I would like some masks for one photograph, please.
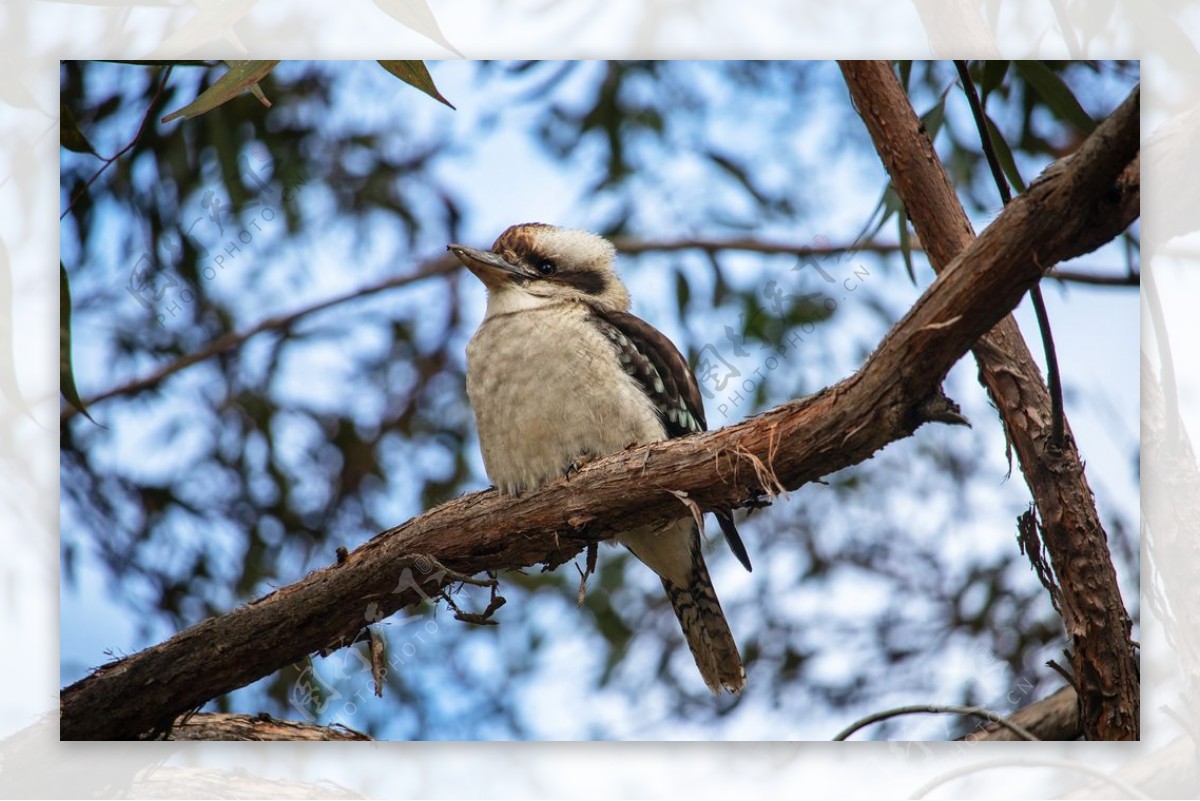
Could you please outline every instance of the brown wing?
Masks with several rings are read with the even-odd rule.
[[[688,363],[670,339],[649,324],[632,314],[601,309],[593,307],[596,324],[614,344],[624,369],[638,384],[655,406],[669,439],[707,430],[703,403],[697,381]],[[748,555],[729,511],[717,511],[716,516],[731,550],[748,572],[752,569]]]
[[[670,340],[651,325],[629,313],[594,309],[598,324],[615,345],[622,364],[628,374],[636,380],[655,406],[670,438],[707,430],[702,399],[697,382],[687,362]]]

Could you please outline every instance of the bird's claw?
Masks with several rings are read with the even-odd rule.
[[[580,454],[562,470],[562,476],[565,480],[569,480],[585,466],[597,458],[595,455],[589,452],[585,452]]]

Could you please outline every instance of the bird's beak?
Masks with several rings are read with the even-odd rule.
[[[483,251],[456,244],[450,244],[447,249],[451,252],[488,287],[499,286],[517,279],[525,280],[531,277],[496,254],[488,251]]]

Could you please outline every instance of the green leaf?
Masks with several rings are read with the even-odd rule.
[[[214,109],[247,91],[253,92],[263,104],[269,108],[270,104],[256,84],[272,71],[279,61],[227,61],[230,68],[219,80],[186,106],[171,113],[162,118],[161,122],[166,123],[180,117],[194,118]]]
[[[984,99],[1001,84],[1008,71],[1010,62],[1006,60],[990,60],[982,62],[980,85],[980,91]]]
[[[424,62],[420,60],[379,60],[379,64],[396,77],[449,107],[454,110],[456,108],[438,91]]]
[[[96,422],[89,414],[78,394],[74,380],[71,355],[71,305],[68,276],[62,262],[60,260],[60,390],[67,402],[94,423]]]
[[[713,297],[712,302],[714,306],[722,305],[731,294],[731,290],[723,276],[723,272],[717,257],[715,251],[707,251],[706,254],[713,271],[714,280]]]
[[[990,116],[985,115],[985,119],[988,135],[1002,170],[1013,188],[1019,193],[1023,193],[1026,189],[1026,185],[1021,176],[1012,152],[1000,131]]]
[[[60,100],[60,141],[62,146],[74,152],[93,155],[98,155],[94,148],[80,129],[74,117],[66,103]]]
[[[715,164],[741,185],[745,191],[753,197],[756,202],[763,206],[769,206],[772,201],[760,190],[756,187],[747,168],[739,164],[730,158],[710,149],[705,151],[705,155]]]
[[[913,60],[903,60],[898,62],[898,72],[901,85],[907,94],[909,86],[913,64]]]
[[[681,270],[674,271],[676,298],[681,315],[687,307],[690,299],[690,288],[686,277]]]
[[[900,249],[907,273],[914,286],[917,284],[912,258],[912,250],[906,209],[902,207],[898,213],[898,233]]]
[[[1060,77],[1040,61],[1015,61],[1015,67],[1051,111],[1062,120],[1073,126],[1082,133],[1089,134],[1096,128],[1097,124],[1080,105],[1073,92]]]
[[[938,101],[928,110],[920,116],[922,122],[930,141],[934,142],[945,120],[945,104],[948,93],[951,87],[947,87],[942,93]]]
[[[889,181],[880,199],[871,213],[864,228],[854,240],[853,248],[874,238],[894,213],[903,212],[903,204],[899,196],[895,191],[893,184]],[[877,222],[872,222],[877,214],[882,213]]]

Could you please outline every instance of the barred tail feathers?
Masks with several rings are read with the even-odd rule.
[[[688,588],[679,587],[666,578],[662,579],[663,586],[679,620],[684,635],[705,684],[717,695],[724,689],[737,694],[745,687],[745,672],[738,649],[717,597],[701,552],[698,532],[694,532],[692,550],[692,574]]]

